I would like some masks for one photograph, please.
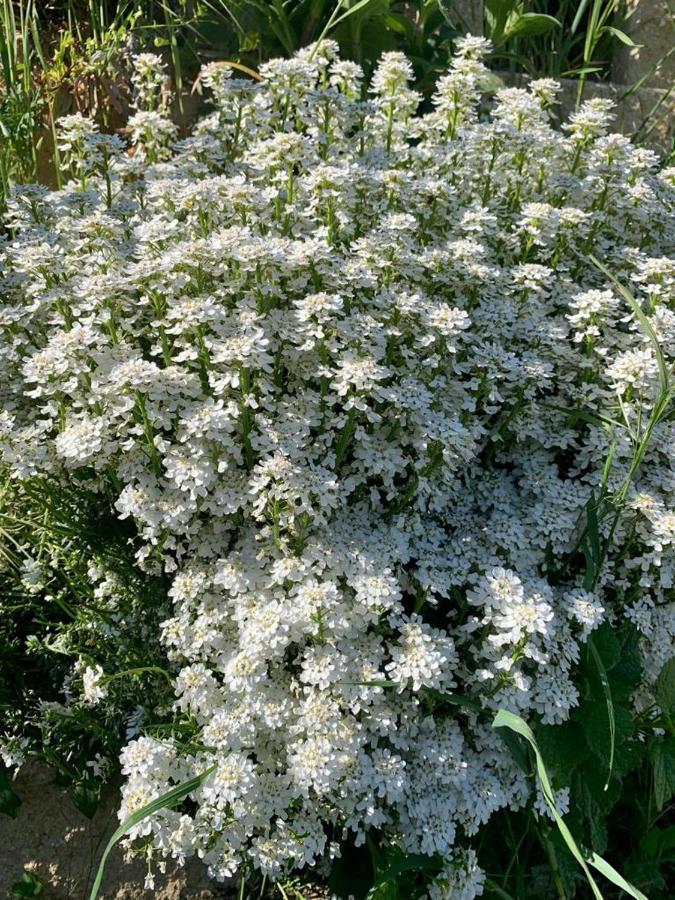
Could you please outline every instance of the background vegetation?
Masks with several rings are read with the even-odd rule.
[[[297,0],[25,0],[0,0],[0,201],[13,182],[40,181],[53,185],[60,182],[60,166],[54,150],[54,124],[60,115],[78,111],[94,117],[104,131],[123,129],[129,112],[130,54],[143,48],[161,52],[170,63],[176,119],[185,126],[200,106],[192,88],[201,65],[212,60],[230,60],[253,68],[273,56],[287,56],[316,39],[329,28],[344,55],[361,63],[368,73],[383,50],[400,49],[412,60],[421,90],[429,92],[437,74],[445,69],[454,36],[469,29],[460,9],[449,0],[339,0]],[[586,80],[609,79],[613,49],[629,43],[621,0],[531,0],[486,0],[483,31],[493,41],[492,67],[535,76],[570,77],[579,80],[579,96]],[[661,103],[653,116],[666,114]]]

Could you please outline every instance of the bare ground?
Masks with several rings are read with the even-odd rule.
[[[11,886],[21,879],[25,872],[32,872],[45,886],[40,896],[46,900],[82,900],[86,897],[105,843],[118,823],[115,813],[118,798],[114,788],[107,793],[93,819],[89,820],[75,808],[67,790],[56,784],[52,770],[43,764],[30,763],[20,771],[12,786],[23,802],[16,819],[0,814],[0,898],[16,898]],[[170,864],[165,875],[156,875],[154,891],[144,891],[145,868],[141,860],[126,862],[118,845],[109,858],[100,899],[106,900],[214,900],[233,896],[231,891],[208,880],[202,862],[195,861],[184,869]]]

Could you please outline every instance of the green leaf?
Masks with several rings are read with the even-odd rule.
[[[11,892],[14,897],[21,898],[32,898],[39,897],[44,893],[45,886],[41,879],[32,873],[28,872],[24,872],[22,878],[11,885]]]
[[[589,754],[582,725],[578,721],[569,720],[561,725],[547,726],[538,731],[537,737],[542,755],[548,768],[553,771],[556,781],[561,787],[569,783],[572,772],[587,759]]]
[[[627,46],[634,48],[640,48],[644,45],[637,44],[623,31],[613,26],[604,26],[602,31],[611,33],[615,37]]]
[[[662,668],[657,679],[655,690],[655,696],[656,700],[672,730],[675,719],[675,657],[666,663]]]
[[[374,877],[372,860],[367,848],[363,846],[356,848],[351,845],[342,848],[342,856],[333,862],[328,880],[328,886],[331,896],[345,900],[352,895],[355,900],[365,900],[373,884]]]
[[[136,825],[146,818],[164,809],[170,809],[180,804],[186,797],[200,786],[215,770],[217,766],[213,765],[201,774],[187,781],[177,785],[159,797],[147,804],[127,818],[115,831],[108,842],[102,855],[94,882],[88,900],[97,900],[103,877],[107,860],[114,846]]]
[[[593,644],[598,655],[606,672],[610,672],[619,662],[621,658],[622,648],[621,644],[611,625],[605,623],[593,633]]]
[[[375,880],[374,887],[379,887],[389,882],[396,880],[398,876],[406,872],[417,871],[440,871],[443,865],[443,860],[437,856],[433,857],[417,854],[411,854],[407,855],[399,853],[395,853],[391,855],[391,860],[385,870],[377,875]]]
[[[333,21],[333,26],[334,26],[348,18],[358,11],[363,9],[370,4],[373,0],[356,0],[358,1],[348,8],[347,8],[345,12]]]
[[[647,900],[644,894],[637,888],[629,883],[608,863],[596,854],[585,857],[556,807],[555,800],[546,769],[533,733],[525,721],[520,717],[506,710],[499,710],[493,722],[493,728],[503,728],[508,729],[521,736],[527,741],[535,754],[536,770],[540,788],[560,833],[572,855],[582,868],[596,900],[604,900],[588,867],[592,866],[614,884],[622,889],[636,900]]]
[[[657,827],[652,828],[640,841],[639,850],[645,856],[658,858],[675,851],[675,825],[671,825],[664,829]]]
[[[607,793],[603,791],[604,779],[601,772],[599,779],[597,770],[592,767],[585,765],[573,773],[570,800],[570,812],[567,819],[575,825],[575,833],[582,834],[587,827],[590,838],[590,846],[597,852],[601,853],[606,850],[608,842],[606,823],[606,814],[596,797],[601,801],[607,802]],[[597,788],[592,790],[594,779],[597,784]]]
[[[653,772],[654,798],[658,811],[662,810],[665,805],[675,793],[675,737],[670,737],[653,745],[651,753]]]
[[[85,817],[92,819],[100,803],[100,785],[95,779],[89,778],[85,778],[75,783],[72,792],[72,799],[75,806]]]
[[[578,774],[584,782],[590,797],[597,808],[597,812],[604,818],[613,808],[621,796],[622,782],[615,776],[607,783],[605,765],[601,765],[591,758],[578,770]],[[592,810],[593,815],[589,819],[596,815]]]
[[[586,514],[586,529],[585,536],[582,546],[586,563],[586,574],[584,580],[584,587],[588,590],[592,590],[597,579],[597,571],[602,559],[600,531],[598,517],[598,501],[593,490],[585,508]]]
[[[481,91],[486,94],[493,94],[505,87],[505,82],[501,77],[491,70],[485,70],[485,72],[481,73],[478,80],[478,85]]]
[[[641,680],[642,674],[642,664],[639,647],[639,635],[635,627],[631,626],[623,640],[620,660],[612,669],[609,676],[615,703],[620,702],[628,703]]]
[[[477,698],[451,692],[446,692],[431,688],[424,688],[423,693],[432,697],[441,702],[475,711],[480,711],[484,708]]]
[[[501,900],[515,900],[512,896],[505,891],[495,882],[491,880],[486,880],[485,885],[489,890],[493,894]]]
[[[505,729],[499,733],[502,740],[511,754],[512,757],[518,766],[525,774],[529,775],[531,770],[526,749],[523,745],[522,741],[517,734],[512,734],[510,730]],[[493,720],[493,728],[498,728],[502,726],[496,724],[498,719]]]
[[[613,756],[613,751],[617,744],[622,743],[634,734],[634,723],[630,710],[623,706],[617,705],[613,706],[613,742],[609,742],[610,724],[609,713],[606,703],[599,701],[588,701],[581,706],[578,711],[578,719],[582,722],[587,743],[592,752],[601,760],[607,764]]]
[[[19,797],[13,790],[5,766],[0,762],[0,812],[13,818],[17,816],[21,805],[21,801]]]
[[[550,15],[537,13],[524,13],[516,18],[513,24],[506,29],[504,33],[504,40],[508,40],[515,37],[529,37],[541,35],[561,26],[560,21]]]
[[[592,657],[597,667],[606,701],[606,707],[608,722],[608,734],[609,738],[608,757],[608,772],[604,790],[607,790],[612,776],[616,742],[616,732],[615,711],[607,672],[600,653],[595,645],[592,635],[588,639],[588,646]]]
[[[169,684],[173,686],[173,680],[169,672],[164,668],[157,666],[144,666],[127,669],[107,676],[100,679],[100,685],[106,685],[116,680],[131,676],[137,676],[142,674],[149,673],[161,675],[166,678]]]
[[[491,36],[494,43],[496,44],[503,34],[507,19],[516,6],[515,0],[485,0],[484,6],[486,18]]]

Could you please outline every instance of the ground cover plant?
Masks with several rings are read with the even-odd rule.
[[[673,420],[672,405],[674,171],[611,129],[611,103],[589,100],[557,131],[550,122],[558,86],[548,78],[498,92],[489,110],[484,97],[486,40],[468,37],[435,87],[431,111],[420,114],[411,65],[400,52],[384,54],[369,84],[331,40],[260,66],[260,82],[215,63],[201,75],[215,108],[182,140],[169,116],[162,61],[147,53],[136,58],[130,148],[80,115],[61,118],[57,138],[66,181],[60,191],[27,184],[12,191],[0,253],[2,287],[0,448],[6,475],[3,514],[9,666],[26,652],[16,609],[44,605],[28,648],[38,661],[63,652],[49,697],[28,698],[32,731],[5,715],[4,757],[14,765],[48,733],[54,756],[83,792],[119,752],[124,780],[120,818],[136,817],[127,834],[153,871],[163,858],[199,855],[217,880],[235,875],[281,883],[295,872],[318,871],[338,897],[585,896],[588,883],[555,816],[564,814],[582,862],[604,853],[651,897],[668,896],[674,841],[666,819],[675,784]],[[531,745],[494,723],[498,710],[528,722]],[[531,769],[539,752],[554,784]],[[614,886],[644,896],[605,867]],[[43,723],[65,721],[63,739]],[[88,602],[69,611],[73,592]]]

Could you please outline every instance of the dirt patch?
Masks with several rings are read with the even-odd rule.
[[[25,872],[31,872],[45,885],[40,897],[46,900],[82,900],[86,898],[106,841],[119,822],[116,816],[117,792],[111,789],[104,797],[97,812],[90,821],[74,807],[67,790],[55,784],[53,771],[43,764],[30,763],[20,771],[12,786],[23,802],[16,819],[0,814],[0,898],[13,898],[12,885],[21,879]],[[117,846],[109,858],[100,899],[106,900],[210,900],[233,897],[232,890],[208,880],[205,866],[197,859],[184,868],[168,864],[166,874],[156,874],[154,891],[145,891],[143,887],[146,871],[141,860],[125,861],[121,850]]]

